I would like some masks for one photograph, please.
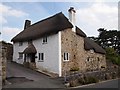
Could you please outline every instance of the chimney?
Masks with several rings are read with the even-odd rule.
[[[68,9],[69,15],[69,19],[72,24],[73,24],[73,29],[71,30],[75,32],[75,27],[76,21],[75,23],[76,19],[75,21],[75,15],[76,11],[75,11],[74,7],[70,7],[69,11]]]
[[[24,30],[25,29],[27,28],[31,25],[31,21],[29,20],[25,20]]]

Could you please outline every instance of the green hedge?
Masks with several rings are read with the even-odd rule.
[[[111,61],[111,62],[120,66],[120,55],[117,54],[114,49],[109,47],[110,48],[106,48],[106,58]]]

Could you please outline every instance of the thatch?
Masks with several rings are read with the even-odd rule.
[[[31,44],[33,43],[29,44],[27,48],[23,51],[23,53],[28,54],[33,53],[37,53],[37,51],[33,44]]]
[[[98,53],[105,54],[106,53],[104,49],[92,40],[87,37],[85,37],[84,40],[84,46],[85,50],[89,50],[93,49],[94,51]]]
[[[52,34],[57,33],[60,31],[64,30],[68,28],[72,28],[73,26],[69,21],[64,15],[62,12],[59,13],[53,16],[43,20],[31,25],[25,29],[13,38],[11,41],[16,42],[23,41],[27,41],[36,39],[44,36]],[[94,49],[95,51],[95,52],[103,54],[105,54],[105,53],[104,49],[97,44],[93,41],[88,38],[87,37],[87,36],[81,29],[76,26],[76,34],[82,37],[84,37],[84,46],[85,50],[87,50]],[[29,45],[24,51],[24,53],[35,53],[37,52],[34,46],[35,45]]]
[[[81,29],[76,26],[76,34],[83,37],[86,37],[86,35]]]
[[[38,22],[32,25],[24,30],[14,37],[11,41],[15,42],[22,41],[27,41],[36,39],[41,37],[45,35],[48,35],[52,33],[57,33],[57,32],[68,28],[72,28],[73,26],[64,15],[63,13],[62,15],[62,12],[59,13],[53,16]]]

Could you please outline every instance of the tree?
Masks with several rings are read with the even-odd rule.
[[[104,49],[110,47],[114,48],[116,52],[120,54],[120,31],[115,30],[111,30],[107,31],[107,30],[103,28],[99,28],[101,29],[98,29],[99,33],[98,40],[97,38],[97,43],[103,47]]]
[[[107,48],[106,49],[106,58],[113,63],[119,65],[120,67],[120,57],[116,52],[114,49],[115,48],[111,48],[109,47]]]
[[[103,47],[106,51],[106,58],[111,61],[115,64],[120,65],[120,31],[114,30],[109,30],[102,28],[100,28],[98,29],[99,33],[98,37],[88,37],[93,40],[98,44]]]

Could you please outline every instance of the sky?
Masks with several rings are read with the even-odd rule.
[[[98,36],[99,32],[98,33],[97,29],[102,28],[104,28],[108,30],[118,30],[118,0],[83,0],[73,0],[75,1],[69,0],[70,1],[64,0],[57,0],[59,1],[51,0],[49,2],[45,0],[44,1],[44,2],[41,0],[30,0],[25,2],[22,0],[16,0],[18,1],[12,0],[5,0],[0,3],[0,29],[1,34],[0,41],[3,40],[9,42],[11,42],[11,39],[17,34],[23,30],[25,20],[31,20],[32,24],[46,18],[61,12],[68,18],[68,10],[70,7],[74,7],[76,11],[76,25],[81,29],[88,35],[86,36]]]

